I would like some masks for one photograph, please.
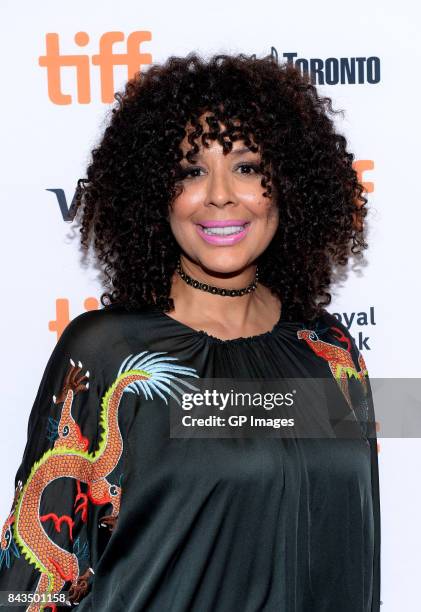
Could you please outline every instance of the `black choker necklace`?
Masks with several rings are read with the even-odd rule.
[[[220,288],[204,283],[192,278],[182,269],[180,259],[177,265],[177,271],[183,280],[188,284],[195,288],[219,295],[232,297],[241,296],[254,290],[257,288],[258,276],[258,271],[257,267],[254,281],[244,288],[240,289],[230,289]]]

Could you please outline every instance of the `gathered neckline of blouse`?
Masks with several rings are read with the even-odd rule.
[[[283,324],[282,307],[281,312],[277,321],[273,326],[271,330],[254,335],[248,336],[242,336],[230,339],[224,339],[214,336],[203,330],[197,330],[185,324],[170,316],[162,310],[158,310],[159,314],[163,316],[166,319],[171,321],[177,326],[196,336],[201,337],[211,343],[223,345],[247,344],[266,339],[273,336],[282,325]]]

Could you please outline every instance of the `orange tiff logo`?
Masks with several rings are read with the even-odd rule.
[[[76,69],[77,95],[77,101],[81,104],[89,104],[91,100],[91,63],[99,68],[99,72],[101,95],[101,102],[110,103],[114,101],[114,66],[127,66],[128,79],[132,78],[142,65],[152,64],[152,57],[150,53],[144,53],[139,50],[142,42],[151,41],[151,31],[135,31],[128,35],[124,53],[114,53],[114,43],[125,41],[125,33],[116,31],[103,33],[99,42],[99,52],[91,57],[87,54],[60,54],[59,35],[56,33],[46,33],[46,53],[38,58],[39,65],[47,70],[48,96],[53,103],[59,105],[70,105],[73,101],[73,96],[63,93],[61,85],[62,67],[72,67]],[[89,35],[82,31],[75,34],[74,41],[78,47],[82,48],[87,46],[90,40]]]

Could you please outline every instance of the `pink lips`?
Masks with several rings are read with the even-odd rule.
[[[247,234],[250,226],[250,222],[241,219],[231,220],[222,220],[204,221],[199,224],[196,224],[196,228],[199,235],[207,242],[214,245],[220,245],[222,246],[235,244],[244,238]],[[237,233],[230,235],[210,235],[203,231],[203,228],[224,227],[228,226],[245,226],[243,230]]]

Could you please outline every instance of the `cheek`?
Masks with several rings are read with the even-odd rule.
[[[194,229],[191,219],[197,210],[197,206],[193,203],[188,195],[183,193],[173,202],[172,207],[169,208],[169,221],[171,229],[177,240],[182,240],[184,236],[189,235]]]
[[[185,188],[183,192],[176,198],[169,210],[170,219],[173,219],[174,223],[188,219],[191,216],[201,207],[203,200],[203,196],[198,189],[189,188]]]
[[[258,208],[262,206],[266,200],[263,196],[263,190],[260,185],[260,181],[255,183],[250,184],[251,182],[248,185],[244,183],[240,185],[237,185],[236,192],[237,200],[243,204],[249,207],[254,207]]]
[[[254,214],[255,218],[266,225],[277,225],[279,221],[279,212],[278,208],[276,204],[273,200],[263,197],[259,197],[254,203],[249,206],[249,210]]]
[[[191,201],[182,194],[175,200],[169,208],[169,218],[171,223],[174,224],[181,222],[187,218],[191,212]]]
[[[260,185],[260,179],[246,184],[237,185],[237,201],[247,207],[250,212],[258,217],[264,219],[269,216],[273,217],[274,212],[273,209],[274,208],[273,204],[274,200],[263,196],[265,189]]]
[[[183,186],[183,190],[176,200],[174,204],[178,209],[188,211],[202,205],[206,200],[206,187],[204,181],[194,181],[190,182],[186,182]]]
[[[268,203],[267,214],[269,222],[273,223],[278,224],[279,220],[279,209],[276,203],[272,200]]]
[[[259,212],[256,213],[255,218],[257,222],[256,225],[256,230],[260,238],[264,240],[268,244],[275,234],[279,225],[279,212],[278,207],[274,203],[267,200],[263,204],[262,202]]]

